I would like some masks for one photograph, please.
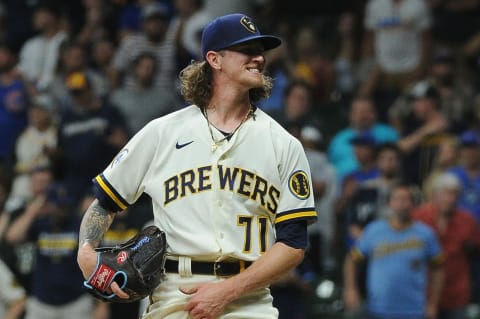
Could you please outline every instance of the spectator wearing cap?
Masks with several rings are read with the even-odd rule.
[[[328,156],[330,161],[336,168],[339,180],[343,179],[346,175],[358,169],[359,164],[354,154],[354,149],[350,141],[358,132],[369,132],[375,139],[378,143],[391,142],[396,142],[399,137],[398,132],[392,127],[386,124],[377,122],[377,114],[373,100],[361,97],[357,97],[351,103],[349,115],[349,126],[333,136],[328,149]]]
[[[41,2],[35,9],[33,16],[33,24],[34,28],[39,34],[27,40],[22,47],[19,56],[18,68],[21,73],[35,89],[42,90],[46,89],[52,82],[59,58],[60,47],[67,38],[67,33],[61,29],[60,20],[61,16],[60,7],[52,2]]]
[[[36,244],[36,261],[33,270],[31,292],[27,303],[25,319],[83,319],[92,317],[92,297],[82,288],[83,277],[76,263],[76,253],[78,246],[78,232],[81,220],[81,216],[76,210],[73,199],[64,185],[53,182],[48,189],[45,197],[41,197],[27,208],[11,225],[7,231],[6,238],[9,243],[13,244],[31,240]]]
[[[407,103],[409,109],[401,112],[397,114],[397,109],[393,109],[390,114],[390,120],[399,131],[403,134],[405,134],[414,129],[416,125],[420,122],[422,117],[426,117],[432,113],[429,109],[435,109],[440,110],[440,94],[436,87],[428,80],[422,80],[414,83],[409,89],[405,96]]]
[[[142,29],[139,33],[123,38],[113,58],[112,65],[112,74],[113,86],[117,87],[124,83],[130,85],[132,81],[131,67],[134,60],[141,54],[146,52],[155,56],[158,64],[155,82],[155,86],[174,91],[176,65],[175,56],[175,36],[176,30],[170,27],[168,10],[162,3],[155,2],[142,7]]]
[[[466,318],[465,309],[471,298],[471,280],[469,258],[480,251],[480,226],[471,214],[459,208],[459,201],[462,187],[459,179],[453,173],[444,173],[434,180],[433,197],[431,201],[423,204],[414,211],[413,216],[415,220],[421,221],[430,226],[435,232],[446,257],[444,267],[445,280],[439,303],[439,319],[460,318]]]
[[[358,185],[371,179],[379,177],[379,172],[376,166],[376,148],[378,143],[374,136],[369,132],[361,132],[349,140],[354,149],[354,155],[359,164],[359,169],[355,170],[346,176],[341,182],[341,198],[349,199],[353,194]]]
[[[335,228],[336,244],[341,246],[337,248],[341,251],[351,246],[354,239],[345,228],[348,223],[347,218],[347,209],[350,205],[357,191],[364,183],[379,176],[379,171],[376,162],[376,149],[378,142],[370,132],[361,132],[349,140],[353,147],[355,156],[359,164],[359,168],[347,175],[344,179],[340,181],[340,193],[335,203],[335,213],[336,221]]]
[[[450,136],[450,122],[441,111],[440,100],[440,96],[438,90],[426,81],[419,81],[413,88],[409,94],[413,104],[413,120],[410,127],[405,127],[401,132],[402,137],[398,142],[398,146],[405,155],[404,159],[405,175],[409,178],[409,182],[420,185],[431,170],[432,161],[434,156],[434,151],[439,143]]]
[[[376,148],[379,144],[375,137],[370,132],[366,131],[367,132],[361,132],[354,136],[350,141],[354,148],[354,153],[357,160],[360,166],[358,170],[354,171],[347,176],[359,182],[363,182],[378,176],[378,170],[375,163],[376,155]]]
[[[377,146],[376,151],[376,162],[375,166],[378,171],[378,176],[374,178],[370,178],[360,184],[356,190],[352,200],[347,210],[347,218],[349,225],[349,231],[351,236],[356,239],[360,236],[364,227],[372,221],[378,218],[385,218],[388,213],[387,204],[387,199],[390,192],[391,188],[402,180],[401,153],[395,143],[385,143]]]
[[[433,85],[439,92],[441,109],[443,113],[453,124],[456,132],[460,133],[470,122],[470,117],[472,114],[472,108],[474,92],[472,82],[467,80],[458,73],[459,67],[451,50],[444,48],[440,48],[434,53],[430,72],[427,77]]]
[[[10,196],[18,197],[25,200],[31,197],[30,190],[30,176],[32,171],[38,167],[47,166],[52,165],[49,158],[51,150],[55,149],[57,144],[57,128],[53,118],[55,107],[54,100],[46,94],[41,94],[33,97],[28,113],[28,126],[16,140],[15,149],[15,173]]]
[[[412,97],[419,94],[420,91],[418,83],[424,83],[437,91],[434,93],[429,93],[432,97],[437,93],[441,112],[450,120],[452,128],[455,133],[460,133],[471,121],[472,106],[474,94],[472,84],[459,74],[455,58],[450,50],[446,48],[438,48],[432,56],[432,62],[429,71],[424,80],[418,82],[414,82],[412,86],[407,88],[405,93],[397,99],[389,109],[389,113],[390,121],[402,132],[409,123],[406,123],[411,115],[413,107],[412,102]]]
[[[134,35],[142,31],[143,9],[148,6],[154,5],[160,1],[157,0],[135,0],[126,2],[122,7],[119,13],[118,18],[117,32],[120,40],[129,36]],[[173,9],[173,4],[169,1],[161,1],[162,3],[167,5],[168,7],[169,16],[171,16]]]
[[[54,153],[56,178],[64,181],[75,199],[79,200],[90,187],[91,183],[90,179],[107,164],[127,141],[128,133],[123,116],[118,110],[109,104],[107,100],[102,99],[95,95],[88,77],[84,72],[75,72],[66,77],[66,86],[71,97],[71,104],[62,112],[59,123],[58,138],[58,146]],[[91,154],[96,154],[92,158]]]

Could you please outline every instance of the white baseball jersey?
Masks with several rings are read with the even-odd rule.
[[[155,224],[166,233],[170,255],[189,256],[198,260],[223,260],[232,258],[250,261],[255,260],[275,242],[275,224],[292,220],[306,220],[312,223],[316,218],[309,168],[305,154],[300,142],[292,136],[260,109],[255,110],[255,116],[249,118],[229,140],[222,141],[214,151],[207,120],[198,107],[193,105],[152,121],[136,134],[103,172],[95,178],[95,182],[108,197],[122,210],[135,202],[144,191],[152,198]],[[222,133],[212,127],[212,133],[217,141],[224,137]]]

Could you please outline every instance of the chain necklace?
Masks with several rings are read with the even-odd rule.
[[[214,137],[213,132],[211,127],[214,126],[209,120],[208,118],[208,114],[207,109],[205,109],[204,114],[206,118],[208,125],[209,132],[212,140],[211,148],[212,146],[212,152],[215,152],[217,148],[227,140],[231,138],[239,129],[249,118],[254,116],[254,111],[251,105],[250,106],[249,110],[245,116],[236,128],[231,132],[227,134],[222,138],[218,140],[217,141]]]

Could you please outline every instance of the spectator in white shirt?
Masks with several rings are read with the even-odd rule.
[[[362,95],[370,95],[377,89],[400,91],[413,80],[418,79],[425,73],[430,49],[430,30],[432,22],[431,13],[424,0],[369,0],[366,7],[364,24],[367,31],[364,46],[366,55],[373,59],[375,66],[369,77],[359,90]]]
[[[34,12],[33,19],[34,28],[39,32],[39,34],[27,40],[20,51],[18,68],[20,72],[31,85],[38,90],[44,90],[49,86],[53,78],[58,61],[60,48],[62,44],[67,38],[67,33],[61,29],[60,19],[61,15],[58,6],[43,3],[37,6]]]

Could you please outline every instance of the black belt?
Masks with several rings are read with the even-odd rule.
[[[195,261],[191,261],[191,270],[192,274],[213,275],[221,277],[231,276],[239,273],[248,267],[253,263],[247,261],[225,262],[213,262]],[[165,272],[170,273],[178,273],[178,260],[173,260],[167,259],[165,262]]]

